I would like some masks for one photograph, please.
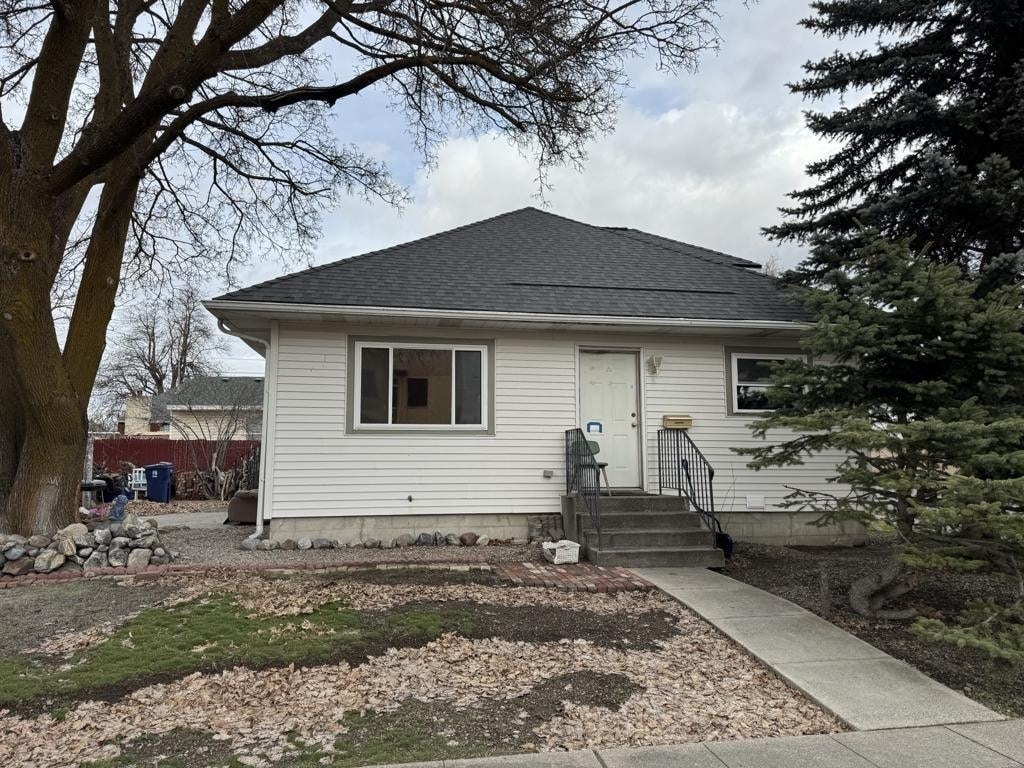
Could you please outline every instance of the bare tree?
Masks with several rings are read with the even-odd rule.
[[[0,370],[0,487],[2,527],[18,530],[51,528],[73,518],[75,488],[83,458],[86,412],[121,278],[186,260],[233,269],[251,256],[305,251],[318,234],[319,212],[346,188],[395,202],[403,197],[381,166],[352,147],[338,144],[328,122],[330,106],[375,85],[388,89],[426,151],[452,129],[496,130],[534,148],[540,166],[581,159],[587,141],[612,127],[628,59],[650,50],[665,70],[694,66],[696,54],[715,42],[713,0],[118,0],[52,0],[47,3],[0,0]],[[50,297],[63,296],[71,313],[63,346],[55,329]]]
[[[240,478],[234,467],[228,466],[229,450],[232,441],[260,434],[262,410],[239,402],[213,408],[189,404],[170,410],[171,429],[178,432],[187,442],[190,468],[194,474],[195,484],[206,498],[225,500],[238,490]]]
[[[198,289],[190,285],[172,293],[167,300],[135,305],[121,319],[118,330],[113,332],[96,381],[96,393],[109,401],[120,401],[127,397],[159,394],[176,387],[189,378],[218,374],[217,358],[227,352],[227,346],[214,327],[209,314],[203,307]]]

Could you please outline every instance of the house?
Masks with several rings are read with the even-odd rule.
[[[155,395],[126,398],[124,405],[123,434],[167,437],[173,440],[224,440],[260,439],[262,420],[263,378],[243,376],[199,376],[188,380],[165,392]]]
[[[731,449],[755,444],[747,423],[766,407],[766,375],[772,360],[800,354],[796,339],[806,319],[800,308],[752,262],[633,229],[593,226],[529,207],[404,244],[274,279],[205,302],[222,327],[266,355],[260,511],[277,538],[320,535],[345,540],[429,531],[485,533],[493,537],[525,537],[529,519],[561,515],[570,535],[594,533],[595,523],[633,549],[706,540],[706,528],[693,531],[693,506],[707,506],[733,537],[756,541],[816,544],[856,543],[864,534],[857,527],[809,527],[814,514],[779,510],[788,485],[829,491],[836,457],[815,456],[799,467],[755,472]],[[591,468],[578,449],[580,439],[595,441],[615,497],[595,496]],[[682,452],[695,447],[714,474],[704,490],[694,488],[694,476],[679,480]],[[573,515],[573,498],[594,502],[599,512]],[[697,470],[697,453],[685,466]]]

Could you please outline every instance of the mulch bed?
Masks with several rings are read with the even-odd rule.
[[[725,572],[731,577],[786,598],[819,615],[895,657],[909,663],[940,682],[1008,716],[1024,717],[1024,666],[994,660],[978,650],[922,639],[908,630],[912,622],[876,622],[861,617],[848,606],[847,595],[851,583],[863,576],[879,570],[896,555],[891,539],[876,536],[866,546],[854,548],[805,548],[770,546],[739,543]],[[926,574],[922,582],[895,607],[911,606],[922,616],[954,621],[967,602],[977,597],[1009,602],[1014,593],[1012,583],[1001,574],[984,572],[974,573],[935,572]]]

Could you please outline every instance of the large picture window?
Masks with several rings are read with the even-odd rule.
[[[355,345],[355,370],[354,424],[355,428],[421,428],[482,429],[487,427],[486,401],[486,383],[487,347],[477,345],[360,342]]]
[[[778,354],[732,353],[731,358],[731,376],[732,392],[730,393],[732,410],[735,413],[763,412],[772,410],[768,395],[772,368],[775,363],[781,360],[802,358],[799,354]]]

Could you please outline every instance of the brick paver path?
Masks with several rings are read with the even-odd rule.
[[[654,588],[651,583],[625,568],[615,567],[601,567],[586,563],[558,565],[539,563],[505,563],[494,565],[494,572],[518,585],[557,588],[564,591],[581,591],[606,593],[628,591],[645,591]]]

